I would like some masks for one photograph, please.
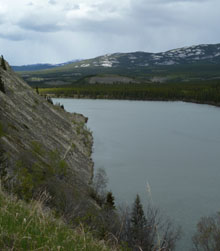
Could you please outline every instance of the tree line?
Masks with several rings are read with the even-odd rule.
[[[220,105],[220,80],[216,80],[214,81],[210,81],[190,83],[172,83],[138,84],[115,84],[111,85],[105,84],[95,84],[75,85],[63,87],[47,88],[41,88],[39,91],[41,95],[53,95],[57,97],[67,97],[82,98],[105,99],[117,99],[140,100],[155,100],[174,101],[178,100],[185,101],[203,103],[208,103],[216,105]]]

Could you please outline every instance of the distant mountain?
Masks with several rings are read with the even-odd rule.
[[[56,67],[55,65],[49,64],[33,64],[29,65],[15,66],[11,66],[14,71],[32,71],[39,70],[50,69]]]
[[[81,60],[74,60],[66,62],[59,64],[33,64],[29,65],[15,66],[11,66],[14,71],[35,71],[49,69],[61,66],[72,63],[80,61]]]
[[[21,73],[22,77],[31,85],[36,85],[40,86],[49,85],[51,86],[76,83],[85,83],[84,79],[86,79],[86,83],[91,82],[88,78],[90,76],[103,76],[107,75],[109,79],[113,74],[118,80],[118,76],[128,77],[131,78],[131,82],[138,82],[142,81],[159,82],[175,81],[182,82],[182,81],[220,79],[220,44],[203,44],[193,46],[180,48],[158,53],[141,52],[119,53],[109,54],[90,59],[74,62],[70,62],[54,66],[45,70],[32,71]]]
[[[75,68],[90,67],[120,67],[131,68],[142,67],[168,65],[190,64],[195,63],[201,62],[216,63],[220,63],[220,44],[211,45],[206,44],[200,45],[170,50],[165,52],[155,53],[141,52],[123,53],[119,53],[109,54],[92,59],[87,60],[78,62],[75,66]]]

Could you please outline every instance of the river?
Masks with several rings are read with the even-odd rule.
[[[144,205],[148,204],[147,181],[150,184],[153,202],[157,206],[177,224],[182,226],[184,234],[178,245],[177,251],[191,250],[191,238],[195,230],[196,224],[201,217],[211,215],[220,210],[220,195],[219,191],[220,183],[220,108],[212,106],[180,102],[133,101],[75,99],[54,99],[54,102],[62,103],[67,111],[81,113],[88,117],[88,127],[93,131],[94,141],[94,148],[93,157],[96,168],[105,167],[109,180],[109,187],[115,196],[118,203],[132,203],[136,194],[139,193]]]

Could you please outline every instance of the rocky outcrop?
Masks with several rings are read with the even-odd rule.
[[[0,77],[4,87],[4,92],[0,90],[0,123],[3,133],[1,140],[1,147],[5,154],[7,159],[7,175],[14,179],[18,176],[17,172],[20,159],[25,158],[26,172],[30,172],[31,178],[34,183],[34,174],[32,168],[38,166],[41,170],[41,174],[46,175],[45,167],[49,171],[49,167],[54,168],[52,176],[51,172],[47,182],[56,182],[53,186],[53,197],[59,191],[61,199],[65,198],[64,203],[66,205],[80,197],[84,197],[89,198],[88,192],[93,173],[93,162],[91,158],[92,140],[92,136],[85,124],[86,118],[79,114],[71,114],[65,111],[61,107],[52,104],[37,94],[37,92],[30,87],[16,74],[12,70],[6,62],[6,70],[0,67]],[[56,173],[56,163],[65,165],[65,174],[60,175]],[[29,157],[30,161],[26,161]]]

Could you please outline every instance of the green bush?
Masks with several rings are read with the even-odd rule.
[[[28,201],[33,197],[34,197],[40,192],[45,190],[50,191],[51,185],[51,180],[58,180],[66,176],[67,172],[67,164],[64,160],[60,159],[58,151],[54,151],[46,152],[40,143],[33,141],[31,149],[25,151],[21,154],[16,166],[15,172],[16,180],[13,186],[13,190],[19,197],[24,199]]]

